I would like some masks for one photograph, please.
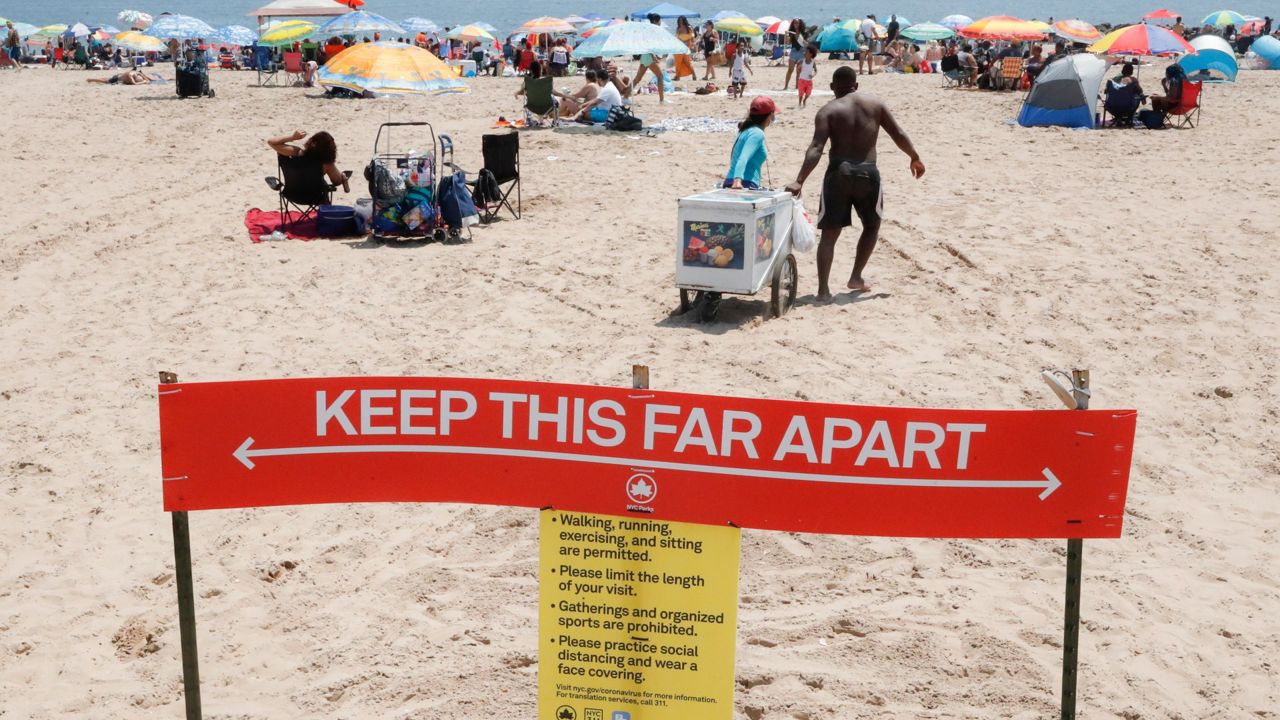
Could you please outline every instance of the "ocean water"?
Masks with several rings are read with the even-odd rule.
[[[884,22],[892,12],[915,21],[937,20],[949,14],[960,13],[976,18],[994,14],[1011,14],[1030,19],[1079,17],[1091,22],[1132,23],[1167,0],[867,0],[860,2],[836,2],[832,0],[716,0],[677,3],[709,16],[723,9],[737,10],[752,17],[771,15],[781,17],[798,16],[813,24],[827,23],[834,17],[848,18],[873,13]],[[506,31],[535,16],[596,12],[606,16],[619,16],[652,5],[658,0],[568,0],[564,2],[517,0],[493,0],[445,3],[420,0],[369,0],[364,8],[396,20],[416,16],[428,18],[443,26],[482,20]],[[247,14],[268,0],[178,0],[166,3],[126,0],[0,0],[0,16],[40,25],[56,23],[116,24],[116,14],[125,7],[155,14],[166,11],[196,16],[215,26],[235,24],[254,27],[256,20]],[[1223,9],[1222,0],[1168,0],[1166,6],[1184,13],[1186,24],[1194,24],[1211,12]],[[1246,0],[1230,8],[1246,15],[1276,15],[1280,8],[1265,0]]]

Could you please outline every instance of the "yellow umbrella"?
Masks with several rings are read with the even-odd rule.
[[[494,40],[494,36],[482,28],[476,25],[467,25],[454,28],[447,33],[448,39],[460,39],[469,42],[483,41],[487,40],[491,41]]]
[[[574,26],[563,19],[553,17],[545,16],[530,20],[520,26],[520,30],[530,34],[555,33],[571,33],[575,31]]]
[[[165,50],[165,44],[161,39],[136,31],[124,31],[115,36],[113,42],[120,47],[133,51],[146,52],[161,52]]]
[[[41,27],[35,32],[28,36],[27,41],[57,39],[67,30],[68,26],[65,24],[54,24]]]
[[[752,19],[745,17],[731,16],[714,23],[714,26],[717,30],[746,36],[758,36],[763,34],[763,29]]]
[[[334,86],[356,91],[368,90],[385,93],[407,93],[433,95],[444,93],[468,93],[467,85],[458,78],[454,70],[433,54],[414,45],[390,41],[359,43],[337,54],[319,71],[318,79],[321,86]]]
[[[316,24],[303,21],[292,21],[274,26],[262,34],[259,41],[261,45],[276,46],[288,45],[311,36],[319,28]]]
[[[1019,41],[1043,39],[1046,33],[1040,26],[1032,22],[1009,16],[989,16],[981,19],[959,30],[959,34],[964,37],[974,39]]]

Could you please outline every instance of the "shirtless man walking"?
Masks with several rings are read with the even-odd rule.
[[[909,156],[912,175],[917,179],[923,176],[925,168],[907,135],[898,125],[885,105],[875,97],[854,94],[858,87],[856,74],[852,68],[844,66],[834,71],[831,86],[836,98],[821,108],[815,118],[815,132],[797,177],[786,189],[798,197],[805,181],[817,166],[829,140],[831,145],[829,164],[824,178],[817,228],[822,232],[817,257],[819,277],[818,303],[832,301],[829,280],[835,246],[844,227],[852,225],[852,213],[856,211],[863,227],[858,243],[854,267],[847,287],[854,292],[865,292],[871,288],[861,275],[877,243],[883,207],[880,175],[876,163],[876,145],[880,128],[884,129],[902,151]]]

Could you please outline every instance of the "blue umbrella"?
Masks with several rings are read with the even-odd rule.
[[[425,33],[435,33],[439,32],[440,28],[435,22],[421,17],[412,17],[403,20],[399,23],[401,27],[408,31],[416,33],[420,32]]]
[[[662,18],[677,18],[681,16],[688,18],[696,18],[701,17],[700,13],[675,5],[671,3],[663,2],[647,9],[635,11],[629,15],[633,19],[646,19],[650,14],[655,14]]]
[[[690,54],[688,47],[665,28],[646,22],[625,22],[620,24],[602,28],[578,46],[574,54],[581,57],[609,57],[646,54],[661,55]]]
[[[382,16],[366,11],[355,11],[337,16],[321,25],[316,31],[317,35],[326,36],[350,35],[364,33],[384,32],[399,34],[405,34],[405,29],[398,24]]]
[[[157,18],[145,32],[145,34],[164,39],[173,39],[184,40],[210,37],[217,31],[203,21],[193,17],[181,15],[167,15]]]
[[[251,45],[258,40],[258,35],[252,30],[243,26],[234,25],[218,29],[210,39],[217,43],[238,46],[246,46]]]
[[[821,52],[852,52],[858,50],[857,33],[858,20],[851,20],[840,23],[833,23],[824,27],[816,37]]]

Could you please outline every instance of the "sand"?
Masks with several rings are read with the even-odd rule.
[[[458,375],[623,385],[634,362],[651,366],[655,388],[865,404],[1000,408],[1055,408],[1037,373],[1044,367],[1090,367],[1095,405],[1141,411],[1123,540],[1086,542],[1080,704],[1082,718],[1266,718],[1280,713],[1280,625],[1277,359],[1280,300],[1275,221],[1280,73],[1243,72],[1237,85],[1208,88],[1201,128],[1177,132],[1085,132],[1011,127],[1019,95],[941,90],[938,76],[874,76],[862,88],[886,98],[919,147],[929,174],[913,182],[904,157],[882,140],[888,222],[868,272],[875,292],[816,307],[814,256],[800,255],[801,304],[782,320],[763,321],[764,297],[728,299],[714,325],[677,317],[671,242],[677,197],[710,187],[723,173],[733,136],[669,133],[654,137],[544,131],[522,134],[524,219],[476,229],[473,243],[405,248],[330,241],[251,244],[241,221],[248,207],[273,208],[274,159],[262,139],[297,129],[335,133],[342,166],[360,172],[380,121],[425,119],[455,138],[462,167],[478,168],[480,137],[499,115],[516,115],[515,79],[476,79],[470,96],[326,102],[305,88],[256,89],[249,73],[213,72],[216,100],[175,100],[172,86],[88,86],[85,72],[35,70],[0,75],[0,115],[6,159],[0,261],[0,718],[175,718],[183,714],[170,519],[162,512],[155,386],[159,369],[192,381],[330,375]],[[426,505],[317,507],[197,513],[191,516],[205,712],[207,718],[534,717],[537,526],[534,510]],[[1056,718],[1065,542],[859,538],[744,531],[735,716],[750,718]],[[768,134],[774,185],[794,177],[821,96],[803,111],[779,93],[784,113]],[[647,117],[741,116],[746,102],[687,95],[637,101]],[[780,70],[758,68],[752,89],[781,86]],[[834,278],[851,271],[852,236],[839,247]],[[816,207],[817,179],[804,195]]]

